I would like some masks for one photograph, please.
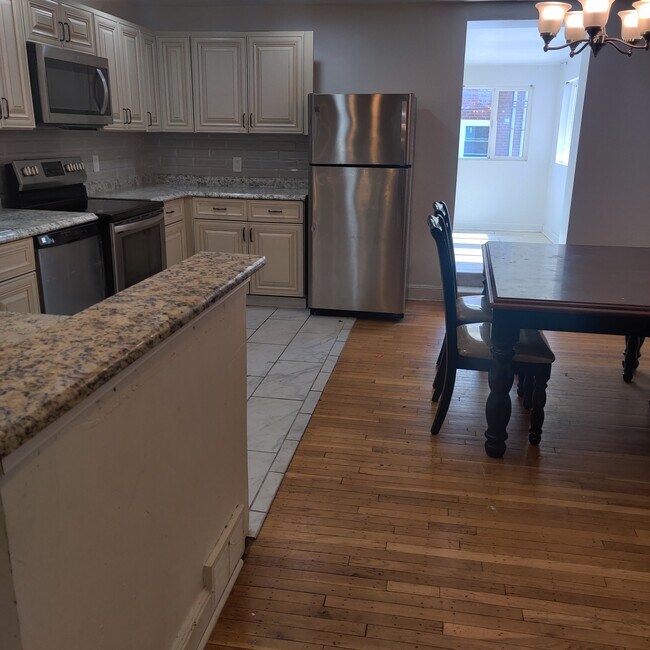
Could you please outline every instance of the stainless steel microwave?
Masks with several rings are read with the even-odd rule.
[[[42,125],[73,128],[96,129],[113,122],[110,95],[110,83],[107,59],[43,44],[28,42],[27,46],[31,86],[37,124]]]

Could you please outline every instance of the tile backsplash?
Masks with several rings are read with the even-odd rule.
[[[181,175],[231,177],[285,178],[307,181],[308,151],[307,137],[303,135],[279,135],[176,133],[131,133],[104,131],[81,131],[40,128],[32,131],[4,131],[0,133],[0,165],[19,159],[33,159],[49,157],[80,155],[85,163],[88,176],[88,185],[92,192],[93,186],[115,189],[136,185],[145,177],[156,175]],[[233,172],[233,156],[242,158],[242,172]],[[0,174],[0,198],[5,194],[6,182],[4,168]],[[99,157],[100,172],[93,171],[93,154]]]

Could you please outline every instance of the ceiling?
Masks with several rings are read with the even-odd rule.
[[[137,6],[187,6],[202,7],[225,6],[256,5],[301,4],[397,4],[424,3],[453,2],[480,2],[488,0],[129,0],[127,4]],[[103,5],[115,5],[124,4],[124,0],[102,0]],[[495,2],[514,2],[522,0],[489,0]]]
[[[539,35],[536,21],[512,21],[486,21],[468,22],[465,65],[558,65],[569,60],[568,49],[555,52],[543,52],[543,42]],[[558,45],[564,43],[563,35],[559,34],[555,39]]]

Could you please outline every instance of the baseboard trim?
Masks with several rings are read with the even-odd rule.
[[[441,286],[433,285],[409,284],[407,288],[407,299],[415,301],[434,301],[439,302],[443,301],[443,294]]]
[[[306,299],[302,298],[275,296],[262,296],[249,294],[247,297],[247,306],[257,306],[283,308],[295,308],[302,309],[306,308]]]

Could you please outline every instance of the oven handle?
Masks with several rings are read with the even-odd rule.
[[[119,234],[142,230],[155,225],[162,225],[164,222],[164,215],[162,211],[154,213],[153,217],[144,220],[140,220],[121,225],[118,224],[113,226],[114,233]]]
[[[109,99],[109,92],[108,83],[106,78],[101,68],[97,68],[96,72],[101,82],[103,88],[104,96],[103,102],[101,105],[100,111],[101,115],[105,114],[108,107]]]

